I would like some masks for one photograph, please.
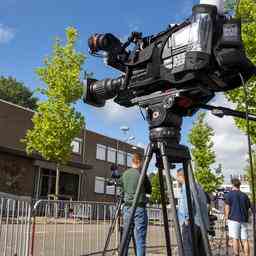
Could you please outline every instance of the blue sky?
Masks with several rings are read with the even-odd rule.
[[[52,46],[56,37],[65,39],[64,30],[69,26],[73,26],[78,29],[80,36],[76,46],[78,50],[86,53],[87,57],[84,67],[87,70],[94,73],[96,78],[101,79],[107,77],[114,77],[118,75],[117,71],[105,66],[101,59],[95,58],[87,54],[88,49],[87,42],[88,37],[93,33],[98,32],[102,33],[106,32],[110,32],[121,38],[125,38],[134,30],[141,31],[145,35],[153,34],[162,31],[170,24],[180,22],[190,15],[193,4],[197,3],[197,0],[185,0],[137,1],[133,0],[127,1],[116,0],[102,1],[88,1],[82,0],[68,1],[52,0],[36,1],[28,0],[24,1],[12,0],[5,0],[0,2],[0,75],[15,77],[17,80],[22,81],[31,89],[35,89],[40,83],[34,72],[35,68],[41,66],[45,57],[51,53]],[[136,136],[136,143],[143,145],[147,144],[148,140],[148,135],[147,124],[142,118],[137,108],[129,109],[124,109],[110,101],[105,108],[101,109],[94,108],[79,102],[76,108],[85,115],[87,127],[92,130],[116,138],[123,139],[123,135],[119,128],[123,125],[129,126],[131,135]],[[187,133],[192,125],[192,118],[185,118],[182,129],[183,138],[182,142],[187,143]],[[220,98],[218,102],[222,103],[224,99]],[[213,120],[213,125],[219,121]]]

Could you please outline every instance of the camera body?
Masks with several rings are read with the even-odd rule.
[[[166,30],[156,35],[143,37],[141,33],[133,32],[125,44],[111,34],[95,34],[89,40],[89,46],[92,54],[97,55],[99,51],[104,51],[107,64],[123,73],[120,77],[113,79],[106,79],[99,81],[88,78],[85,84],[84,102],[97,107],[103,107],[106,100],[113,98],[116,103],[126,107],[137,105],[144,107],[155,99],[160,97],[160,101],[171,101],[171,109],[179,115],[192,115],[198,108],[199,104],[204,104],[214,97],[215,92],[231,90],[241,85],[241,74],[246,82],[255,73],[255,67],[246,56],[241,36],[241,21],[218,13],[216,5],[199,4],[194,6],[192,10],[192,16],[181,24],[170,27]],[[146,96],[150,101],[146,104],[140,104]],[[134,50],[129,51],[128,47],[131,43],[135,44]]]

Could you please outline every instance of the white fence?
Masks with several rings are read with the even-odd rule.
[[[108,203],[66,201],[40,200],[33,205],[28,201],[17,199],[0,198],[0,256],[69,256],[102,255],[102,251],[104,247],[110,226],[115,213],[116,208],[114,204]],[[156,207],[147,207],[149,220],[147,239],[147,251],[154,255],[166,255],[164,229],[161,209]],[[210,238],[213,251],[219,251],[225,246],[224,223],[221,217],[216,224],[216,237]],[[120,240],[120,230],[117,226],[121,226],[122,218],[120,218],[110,240],[108,255],[113,255],[117,250]],[[175,252],[176,246],[176,242],[173,225],[171,218],[170,212],[168,212],[170,236],[171,236],[171,243],[174,248],[172,255],[177,255]],[[133,253],[133,247],[130,255]]]
[[[9,199],[5,198],[1,198],[0,201],[0,255],[5,256],[27,256],[29,252],[30,227],[31,221],[31,206],[30,202],[21,200]]]

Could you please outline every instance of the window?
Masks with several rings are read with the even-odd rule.
[[[109,147],[108,148],[108,157],[107,158],[109,162],[115,163],[116,161],[116,149]]]
[[[118,151],[117,160],[117,164],[121,165],[125,165],[125,155],[126,153],[122,151]]]
[[[110,195],[115,195],[115,185],[106,185],[109,183],[105,182],[108,180],[103,177],[100,177],[96,176],[95,179],[95,193]],[[121,192],[119,187],[117,187],[117,195],[120,195]]]
[[[96,159],[101,160],[106,160],[106,146],[99,144],[97,144],[96,153]]]
[[[96,175],[95,180],[95,193],[97,193],[104,194],[105,180],[103,177],[97,177]]]
[[[56,172],[55,170],[43,169],[42,168],[41,185],[39,195],[40,197],[47,198],[48,195],[51,194],[55,194],[55,190],[56,176]]]
[[[133,155],[129,153],[127,153],[127,166],[130,167],[132,166],[132,159]]]
[[[109,186],[111,185],[107,185],[106,188],[106,194],[110,195],[114,195],[115,193],[115,185]]]
[[[71,143],[72,148],[72,152],[77,154],[81,154],[82,152],[82,139],[78,138],[75,138]]]

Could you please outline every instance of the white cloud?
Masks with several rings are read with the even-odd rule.
[[[216,164],[222,163],[224,174],[227,182],[229,180],[230,174],[242,174],[245,166],[246,166],[246,162],[248,149],[247,144],[247,139],[245,135],[236,127],[233,118],[225,116],[221,118],[216,117],[208,112],[206,116],[206,120],[209,125],[214,129],[215,134],[213,138],[214,145],[214,149],[216,154]],[[215,99],[211,102],[213,105],[234,108],[234,105],[229,102],[228,101],[223,94],[218,94]]]
[[[132,121],[139,120],[137,119],[141,116],[137,107],[133,107],[127,108],[123,107],[116,103],[112,100],[108,100],[107,102],[106,100],[106,105],[102,108],[98,109],[98,112],[101,117],[101,119],[103,119],[108,122],[115,123],[128,123]]]
[[[4,24],[0,24],[0,43],[7,43],[13,39],[15,35],[15,33],[14,29],[11,28],[3,25]]]

